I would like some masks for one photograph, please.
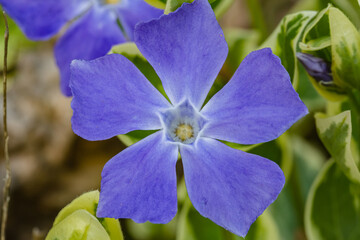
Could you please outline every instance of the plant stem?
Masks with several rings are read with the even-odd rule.
[[[260,33],[260,43],[264,40],[265,40],[268,34],[268,31],[265,19],[261,5],[259,2],[259,0],[246,0],[247,5],[249,9],[251,16],[251,18],[252,22],[259,31]]]
[[[3,16],[5,24],[4,45],[4,55],[3,78],[3,120],[4,130],[3,128],[4,136],[4,151],[6,170],[5,183],[3,191],[2,219],[1,228],[1,240],[5,240],[6,225],[7,221],[8,214],[8,210],[10,199],[11,172],[9,155],[8,150],[8,142],[9,138],[7,128],[7,56],[8,52],[9,30],[7,18],[5,11],[3,11]]]

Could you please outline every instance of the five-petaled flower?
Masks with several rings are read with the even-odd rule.
[[[70,62],[75,59],[91,60],[105,55],[113,45],[124,42],[128,39],[132,41],[134,28],[138,22],[145,21],[158,17],[162,14],[161,10],[153,8],[142,0],[100,0],[0,0],[0,3],[8,14],[15,20],[27,37],[33,40],[46,40],[58,33],[61,28],[69,21],[75,18],[75,20],[56,44],[55,49],[55,56],[57,64],[60,70],[61,80],[61,89],[65,96],[71,96],[71,91],[69,87],[70,75]],[[118,24],[118,19],[126,32],[122,32]]]
[[[283,173],[276,163],[261,157],[231,148],[217,140],[228,141],[243,144],[254,144],[269,141],[276,138],[307,113],[307,109],[292,87],[289,76],[277,57],[267,48],[250,53],[243,61],[230,81],[202,107],[209,90],[227,56],[228,49],[221,29],[207,0],[197,0],[190,4],[185,4],[175,12],[146,23],[138,24],[135,29],[135,44],[153,67],[161,79],[170,103],[157,91],[133,64],[122,55],[113,54],[91,61],[73,61],[71,68],[71,87],[73,94],[72,107],[74,111],[72,125],[75,133],[88,140],[101,140],[136,130],[159,130],[113,157],[105,166],[102,173],[101,191],[97,217],[130,218],[137,222],[168,223],[177,213],[177,198],[175,165],[180,151],[188,194],[194,206],[202,215],[238,235],[245,236],[251,224],[277,197],[283,187],[285,181]]]

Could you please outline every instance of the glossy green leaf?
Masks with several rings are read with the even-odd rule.
[[[97,218],[96,218],[87,211],[81,209],[72,213],[52,228],[48,234],[45,240],[100,240],[98,239],[105,240],[110,240],[110,237]]]
[[[330,160],[323,168],[312,185],[309,196],[307,200],[305,212],[305,228],[308,240],[356,240],[360,239],[360,186],[351,182],[344,174],[342,170],[338,166],[334,160]]]
[[[262,44],[260,48],[268,47],[272,48],[273,52],[278,56],[279,56],[284,66],[289,73],[294,87],[296,89],[298,85],[299,81],[299,75],[298,62],[296,58],[296,52],[298,52],[298,43],[301,38],[303,32],[305,28],[309,22],[317,13],[313,11],[303,11],[301,12],[292,14],[285,16],[275,30],[266,41]]]
[[[164,9],[165,9],[166,3],[168,1],[164,0],[146,0],[144,1],[151,5],[157,8]]]
[[[351,118],[350,111],[346,111],[335,116],[326,118],[321,114],[317,114],[315,115],[317,131],[320,138],[326,148],[333,158],[337,163],[344,173],[350,180],[360,184],[360,172],[352,155],[351,146],[351,139],[352,131]]]
[[[360,34],[353,24],[350,21],[339,9],[330,6],[329,11],[329,18],[331,38],[332,52],[332,69],[334,80],[334,82],[341,86],[342,85],[355,88],[360,90]]]
[[[54,222],[54,228],[59,225],[72,214],[77,211],[81,209],[86,211],[96,219],[96,211],[99,199],[99,191],[93,191],[84,194],[74,200],[60,211]],[[109,218],[100,218],[96,220],[102,225],[104,229],[109,235],[109,239],[114,240],[122,240],[123,237],[119,222],[118,220]]]

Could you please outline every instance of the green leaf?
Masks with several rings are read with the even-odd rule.
[[[189,3],[193,2],[193,0],[167,0],[166,6],[165,9],[165,14],[169,14],[169,13],[174,11],[178,8],[184,3],[186,2]]]
[[[46,238],[46,240],[100,240],[98,239],[105,240],[110,240],[109,235],[97,219],[87,211],[81,209],[72,213],[51,229]]]
[[[208,1],[211,3],[216,17],[218,18],[222,17],[225,13],[232,5],[234,1],[235,0],[216,0],[212,1]]]
[[[137,131],[133,131],[126,134],[118,135],[118,138],[127,146],[129,146],[137,142],[153,133],[157,131],[158,130],[135,130]]]
[[[170,14],[168,13],[173,12],[178,8],[184,3],[190,3],[194,1],[195,0],[167,0],[165,10],[165,14]],[[215,1],[223,1],[221,0],[209,0],[209,3],[211,3]]]
[[[317,13],[313,11],[303,11],[301,12],[292,14],[285,16],[275,30],[266,41],[262,44],[260,48],[268,47],[272,48],[274,54],[280,57],[282,63],[290,75],[294,87],[296,90],[299,82],[299,75],[298,62],[296,58],[296,52],[298,52],[298,43],[300,39],[305,28],[309,22]]]
[[[291,186],[297,196],[296,195],[296,200],[299,201],[301,200],[301,204],[304,206],[311,186],[323,165],[326,159],[324,154],[318,147],[313,145],[301,138],[296,136],[292,136],[290,143],[294,152],[294,170],[291,175],[292,179],[296,182],[297,186],[291,185]]]
[[[99,191],[93,191],[83,194],[74,200],[60,211],[54,222],[54,228],[62,223],[68,217],[75,212],[79,210],[84,210],[94,217],[96,220],[96,211],[99,199]],[[123,237],[119,222],[118,220],[109,218],[99,218],[98,221],[103,227],[108,234],[111,240],[122,240]]]
[[[188,198],[187,194],[186,194],[184,202],[180,211],[178,214],[177,230],[176,239],[177,240],[196,240],[195,234],[191,224],[188,218],[188,214],[190,210],[192,205],[189,198]]]
[[[127,43],[122,43],[114,46],[112,47],[108,54],[119,54],[123,55],[129,59],[130,61],[136,57],[142,58],[142,59],[146,60],[144,56],[141,53],[134,42],[125,42]]]
[[[265,210],[263,214],[259,216],[257,220],[252,224],[248,233],[245,238],[242,238],[238,237],[233,239],[236,239],[257,240],[261,239],[262,240],[273,240],[277,239],[277,240],[281,239],[281,235],[280,235],[278,227],[268,209],[266,210]]]
[[[165,9],[166,3],[168,1],[164,0],[146,0],[144,1],[148,3],[148,4],[153,6],[154,7],[162,9]]]
[[[350,21],[341,11],[333,7],[329,7],[329,18],[331,38],[332,52],[332,70],[335,83],[341,86],[346,86],[350,88],[355,88],[360,90],[360,35],[358,31],[355,27]]]
[[[334,6],[342,11],[345,15],[349,17],[349,18],[356,26],[358,29],[360,26],[360,7],[358,4],[358,0],[320,0],[320,9],[325,7],[330,3]]]
[[[299,44],[300,49],[304,51],[315,51],[323,49],[331,46],[331,40],[330,36],[325,36],[315,39],[313,39],[307,42],[306,44],[301,42]]]
[[[238,29],[233,28],[229,29],[225,29],[224,32],[225,38],[229,48],[229,52],[225,63],[223,67],[222,71],[225,72],[229,79],[230,79],[233,74],[237,69],[242,61],[250,52],[254,51],[258,47],[257,43],[259,42],[259,35],[257,31],[252,30]]]
[[[352,181],[356,183],[360,184],[360,172],[352,155],[351,147],[351,137],[352,133],[351,116],[350,111],[346,111],[335,116],[326,118],[320,114],[315,114],[316,125],[318,134],[321,140],[328,151],[347,177]]]
[[[312,185],[309,196],[307,200],[305,212],[305,228],[307,236],[309,240],[356,240],[360,239],[360,189],[359,185],[353,183],[345,176],[343,172],[333,160],[329,160],[323,168]]]
[[[323,59],[327,62],[332,63],[331,48],[331,41],[329,25],[329,19],[328,12],[331,6],[332,5],[328,5],[328,7],[319,12],[308,25],[305,29],[302,40],[299,44],[300,49],[306,52],[310,52],[310,54]],[[314,78],[307,74],[308,78],[318,93],[325,98],[331,101],[343,101],[346,97],[344,89],[334,83],[325,85],[320,81],[316,81]],[[330,46],[328,41],[330,38]]]

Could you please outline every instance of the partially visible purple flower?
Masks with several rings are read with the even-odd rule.
[[[75,133],[88,140],[103,140],[135,130],[160,130],[114,156],[105,166],[102,173],[101,193],[97,217],[130,218],[137,222],[168,223],[177,213],[176,165],[179,150],[183,163],[185,180],[189,196],[195,208],[204,216],[237,235],[245,236],[253,222],[277,197],[283,187],[285,180],[283,173],[277,164],[265,158],[230,148],[217,140],[222,140],[245,144],[254,144],[269,141],[278,137],[308,111],[292,87],[289,76],[277,56],[273,55],[270,49],[264,49],[253,52],[246,57],[228,84],[215,95],[203,106],[204,101],[227,55],[228,48],[222,31],[207,0],[196,0],[191,4],[185,4],[175,12],[135,27],[135,42],[142,53],[153,67],[161,79],[170,103],[159,93],[132,63],[123,56],[114,54],[91,61],[73,61],[71,68],[71,87],[74,97],[72,103],[73,111],[72,126]]]
[[[129,40],[133,40],[133,33],[135,26],[138,22],[146,21],[160,16],[162,14],[161,10],[153,8],[142,0],[123,0],[115,4],[106,4],[106,0],[0,0],[0,3],[8,14],[12,17],[29,39],[35,40],[46,40],[58,33],[61,28],[69,21],[74,19],[74,21],[62,37],[60,38],[55,47],[55,56],[57,64],[60,70],[61,80],[61,89],[65,96],[71,96],[71,91],[69,87],[70,75],[70,62],[75,59],[91,60],[103,56],[110,50],[111,46]],[[123,33],[118,25],[118,19],[126,32],[127,38]]]

